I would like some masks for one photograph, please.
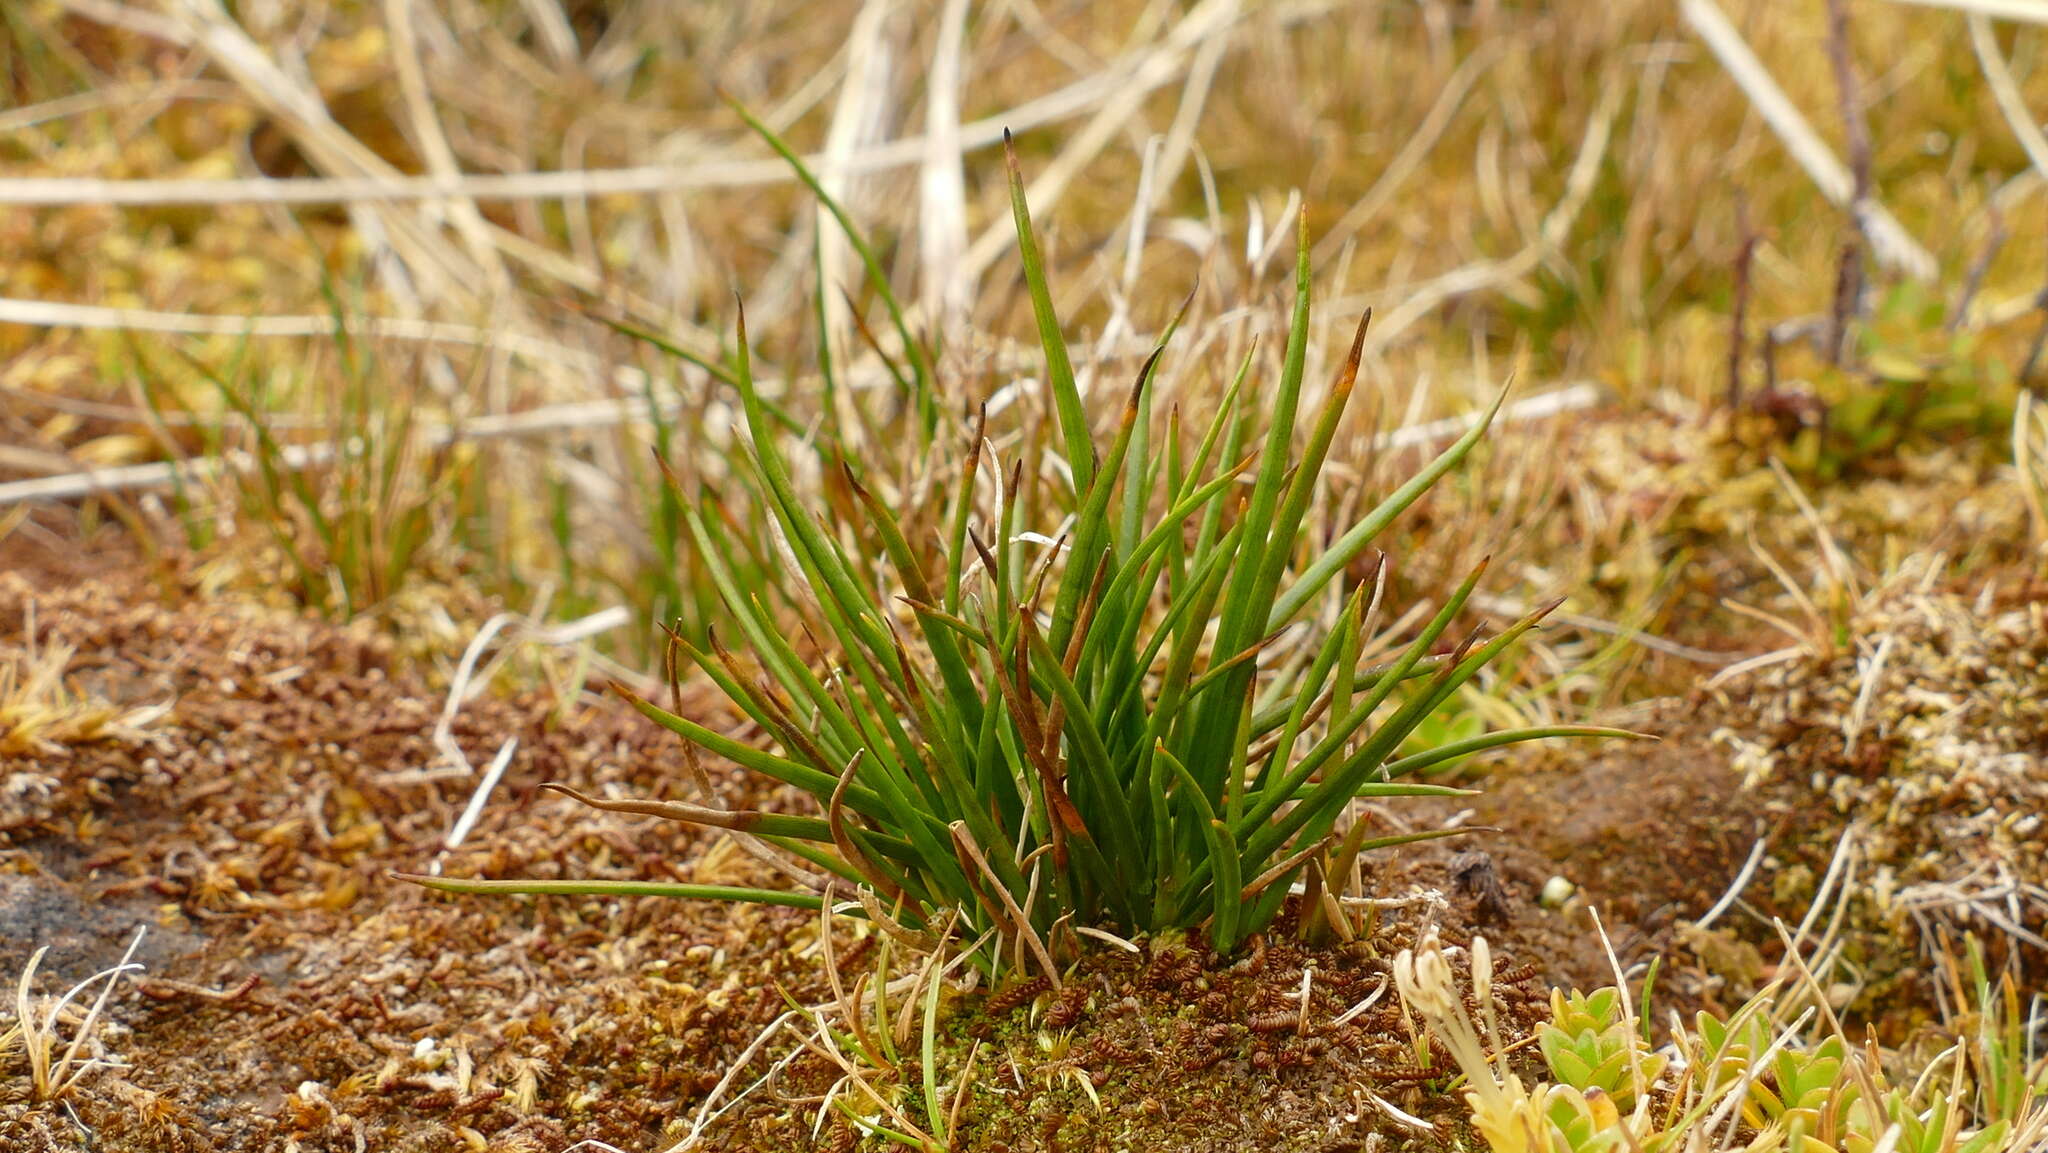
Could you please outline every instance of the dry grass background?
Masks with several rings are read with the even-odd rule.
[[[1564,5],[1300,2],[680,5],[664,3],[220,4],[215,0],[40,0],[8,8],[3,31],[13,107],[0,114],[0,337],[9,473],[22,478],[260,447],[185,357],[236,372],[281,443],[333,441],[333,425],[406,409],[454,498],[420,551],[528,604],[541,583],[672,613],[689,586],[636,587],[655,503],[636,354],[565,302],[594,304],[716,358],[741,291],[765,354],[798,389],[814,370],[814,282],[830,283],[822,321],[853,380],[881,376],[852,315],[876,311],[851,251],[782,164],[720,99],[741,101],[804,152],[880,249],[922,332],[939,336],[947,401],[980,399],[1035,371],[994,144],[1015,129],[1073,339],[1103,354],[1140,350],[1191,285],[1200,284],[1194,339],[1172,372],[1204,385],[1224,373],[1202,355],[1273,314],[1294,204],[1305,204],[1315,239],[1325,339],[1378,308],[1365,376],[1377,401],[1360,427],[1411,423],[1468,409],[1514,370],[1524,395],[1587,383],[1642,409],[1702,406],[1725,388],[1734,267],[1748,228],[1758,237],[1746,311],[1751,324],[1827,315],[1851,221],[1796,162],[1697,31],[1703,2]],[[2024,347],[2042,274],[2048,200],[1958,12],[1875,0],[1848,6],[1857,113],[1870,135],[1870,193],[1929,256],[1936,299],[1971,294],[1970,322]],[[1732,22],[1835,155],[1850,155],[1821,3],[1728,4]],[[656,374],[653,396],[671,401],[690,444],[722,444],[730,414],[700,373]],[[2048,107],[2040,31],[2012,23],[1991,34],[2019,102]],[[332,334],[336,307],[385,349],[381,374],[349,384]]]
[[[1844,4],[1846,53],[1833,52],[1827,3],[1327,3],[914,4],[250,3],[44,0],[7,8],[1,28],[12,106],[0,114],[0,533],[46,534],[74,523],[76,494],[114,488],[104,511],[183,545],[182,584],[385,618],[423,654],[459,651],[495,604],[563,619],[623,604],[637,617],[710,619],[709,577],[681,540],[650,449],[671,457],[690,499],[724,499],[731,397],[705,373],[653,361],[588,310],[662,332],[709,361],[726,350],[739,292],[773,383],[802,414],[816,414],[818,331],[844,379],[879,393],[890,335],[849,244],[726,99],[750,108],[801,151],[877,247],[920,332],[940,343],[940,391],[953,414],[980,400],[1026,412],[1000,443],[1030,436],[1037,367],[995,145],[1014,129],[1083,380],[1121,377],[1193,285],[1194,316],[1166,364],[1159,394],[1200,413],[1254,333],[1277,328],[1296,206],[1314,235],[1320,303],[1312,382],[1361,308],[1376,307],[1356,420],[1334,449],[1325,509],[1339,518],[1406,465],[1389,451],[1517,378],[1524,428],[1495,438],[1475,472],[1431,499],[1396,547],[1399,601],[1425,613],[1444,576],[1497,551],[1490,612],[1570,593],[1564,630],[1474,707],[1500,715],[1625,698],[1628,672],[1658,660],[1688,677],[1726,661],[1689,644],[1618,645],[1639,626],[1705,640],[1755,623],[1690,611],[1734,595],[1797,609],[1774,572],[1826,586],[1822,520],[1871,584],[1907,550],[1946,546],[1958,571],[2010,559],[2031,490],[1982,441],[1908,454],[1886,471],[1815,490],[1819,521],[1742,436],[1765,419],[1720,412],[1737,309],[1749,334],[1745,387],[1760,388],[1762,333],[1826,326],[1855,227],[1839,173],[1791,152],[1727,37],[1743,40],[1825,152],[1852,159],[1868,136],[1868,219],[1892,220],[1867,274],[1873,305],[1921,277],[1932,311],[1882,339],[1925,365],[2027,362],[2040,345],[2048,148],[2021,111],[2048,107],[2041,29],[1889,0]],[[869,470],[914,495],[936,481],[913,438],[868,433]],[[1814,352],[1791,343],[1780,375],[1844,387]],[[1615,416],[1581,427],[1559,413],[1597,402]],[[615,652],[631,665],[649,658],[637,627]]]
[[[1756,305],[1772,315],[1819,311],[1828,300],[1841,223],[1688,26],[1679,5],[1619,2],[1594,13],[1492,4],[1037,4],[690,5],[248,5],[238,23],[217,5],[181,0],[154,8],[97,1],[22,5],[10,17],[9,182],[0,192],[26,256],[10,270],[9,295],[186,313],[277,314],[315,302],[313,243],[335,268],[392,260],[373,275],[375,312],[541,334],[559,324],[521,296],[600,291],[637,313],[714,342],[732,286],[745,286],[759,323],[800,321],[814,216],[789,175],[718,101],[720,88],[807,148],[865,226],[897,244],[898,271],[928,309],[970,308],[983,326],[1003,331],[1008,242],[994,142],[1007,125],[1039,160],[1033,201],[1061,232],[1069,293],[1107,311],[1121,293],[1133,223],[1143,232],[1136,295],[1162,311],[1205,261],[1225,293],[1249,280],[1244,241],[1271,234],[1290,193],[1309,203],[1321,268],[1336,294],[1395,305],[1425,290],[1474,298],[1455,323],[1380,338],[1387,374],[1468,366],[1473,335],[1501,347],[1524,334],[1556,376],[1607,375],[1636,387],[1699,385],[1687,313],[1725,301],[1741,200],[1766,235]],[[1949,273],[1961,274],[1993,228],[1986,206],[2002,199],[2004,230],[2025,237],[2042,223],[2024,155],[1977,70],[1964,20],[1951,12],[1891,3],[1860,3],[1850,25],[1872,138],[1874,190]],[[1741,30],[1825,138],[1841,135],[1821,4],[1738,5]],[[1590,200],[1530,269],[1439,285],[1450,272],[1504,261],[1545,240],[1540,229],[1605,98],[1613,135]],[[2018,244],[1988,271],[1993,300],[2037,289],[2039,255]],[[2040,96],[2033,33],[2004,34],[2024,95]],[[460,172],[478,199],[426,200],[431,180]],[[828,278],[849,280],[844,251],[826,253]],[[325,186],[283,185],[261,177],[325,177]],[[48,176],[150,183],[39,183]],[[174,239],[192,263],[160,255]]]

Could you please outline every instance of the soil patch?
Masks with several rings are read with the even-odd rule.
[[[49,583],[0,575],[0,658],[68,648],[67,701],[132,719],[80,740],[29,740],[0,780],[5,964],[53,945],[41,991],[115,961],[137,924],[149,923],[144,980],[124,988],[95,1044],[133,1067],[90,1077],[63,1112],[29,1103],[24,1077],[0,1082],[0,1138],[23,1150],[99,1147],[150,1150],[558,1149],[591,1138],[633,1151],[666,1148],[787,1001],[830,1001],[816,919],[798,912],[637,900],[445,898],[390,881],[387,872],[440,866],[462,875],[777,883],[734,844],[665,822],[594,812],[536,787],[558,779],[595,794],[688,797],[691,772],[674,737],[609,701],[539,691],[479,698],[459,711],[451,732],[471,764],[482,765],[512,736],[520,747],[473,835],[453,851],[444,842],[478,780],[447,763],[431,738],[443,701],[379,635],[227,603],[164,604],[133,575]],[[1659,1004],[1726,1006],[1757,974],[1682,937],[1763,836],[1771,857],[1727,925],[1762,966],[1763,916],[1800,907],[1844,817],[1807,797],[1818,762],[1870,783],[1822,741],[1792,770],[1749,781],[1730,736],[1805,748],[1760,711],[1791,683],[1762,692],[1702,692],[1643,714],[1662,743],[1561,746],[1498,764],[1465,822],[1500,830],[1383,855],[1365,893],[1382,907],[1362,945],[1317,952],[1290,943],[1283,924],[1253,954],[1217,960],[1193,942],[1142,942],[1136,957],[1106,947],[1068,982],[1077,993],[1005,988],[958,1002],[948,1025],[955,1060],[980,1041],[986,1051],[968,1114],[979,1149],[1090,1148],[1052,1119],[1100,1110],[1087,1132],[1192,1148],[1344,1148],[1413,1134],[1379,1104],[1455,1126],[1463,1115],[1380,1004],[1334,1026],[1382,985],[1391,952],[1427,922],[1456,942],[1483,931],[1522,991],[1610,984],[1613,970],[1585,911],[1597,906],[1625,967],[1665,954]],[[829,1070],[800,1061],[713,1126],[712,1148],[844,1147],[853,1131],[816,1117]],[[728,804],[781,805],[738,773],[707,764],[711,791]],[[1858,667],[1847,654],[1783,668],[1840,683]],[[757,737],[705,700],[681,706],[749,741]],[[1994,597],[1999,612],[2039,613],[2041,601],[2016,588]],[[1894,719],[1872,736],[1893,753],[1920,739]],[[1556,875],[1578,887],[1560,908],[1538,899]],[[1451,811],[1405,806],[1387,819],[1425,823]],[[1881,705],[1918,683],[1904,670],[1878,694]],[[741,1084],[766,1073],[770,1059],[754,1055]]]
[[[637,1149],[654,1143],[781,1006],[776,984],[814,996],[818,965],[788,946],[812,928],[801,915],[661,901],[455,900],[387,880],[387,871],[442,866],[470,874],[768,883],[764,870],[729,846],[662,822],[618,819],[535,790],[549,779],[599,793],[674,794],[688,778],[673,736],[598,698],[482,697],[460,710],[451,732],[472,764],[483,766],[509,736],[520,748],[472,837],[453,852],[443,842],[478,780],[448,765],[431,740],[442,699],[414,675],[392,671],[388,643],[374,634],[223,603],[164,606],[132,576],[47,584],[0,574],[0,658],[68,650],[65,709],[168,709],[138,727],[105,726],[93,739],[57,741],[26,732],[0,783],[0,857],[9,865],[6,960],[47,943],[65,978],[112,962],[137,925],[148,924],[145,982],[123,991],[96,1042],[134,1067],[87,1080],[66,1114],[29,1105],[24,1077],[0,1083],[0,1137],[9,1149],[100,1147],[191,1150],[459,1148],[473,1137],[499,1148],[558,1149],[586,1137]],[[712,770],[713,790],[736,800],[736,781]]]

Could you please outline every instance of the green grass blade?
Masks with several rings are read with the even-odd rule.
[[[1241,863],[1237,847],[1230,838],[1227,825],[1220,819],[1211,819],[1202,828],[1209,847],[1215,878],[1212,888],[1213,918],[1211,932],[1212,947],[1225,954],[1234,950],[1240,939],[1239,923],[1242,906],[1241,881]]]
[[[1031,665],[1034,681],[1044,684],[1063,706],[1069,739],[1077,755],[1070,759],[1068,768],[1070,781],[1077,775],[1087,787],[1085,796],[1094,800],[1103,820],[1091,823],[1091,833],[1101,824],[1098,838],[1120,855],[1135,852],[1139,843],[1132,814],[1121,787],[1114,774],[1112,758],[1100,732],[1096,729],[1086,701],[1052,655],[1052,649],[1034,632],[1030,638],[1036,658]]]
[[[922,1028],[920,1058],[927,1119],[939,1148],[950,1148],[945,1114],[941,1106],[937,1071],[936,1048],[938,1025],[939,996],[945,974],[938,969],[935,957],[933,967],[927,976]]]
[[[1094,479],[1094,452],[1085,407],[1081,399],[1053,302],[1025,196],[1024,183],[1011,136],[1006,129],[1003,138],[1013,216],[1018,237],[1020,258],[1046,362],[1048,387],[1053,397],[1076,496],[1087,492]]]
[[[930,445],[939,416],[932,388],[933,377],[926,348],[911,333],[902,307],[889,284],[888,277],[872,247],[841,205],[825,189],[817,178],[781,137],[736,100],[727,100],[737,115],[786,162],[839,225],[848,242],[862,260],[870,283],[882,301],[913,365],[913,398],[918,410],[922,445]]]
[[[1479,421],[1431,463],[1398,488],[1324,551],[1276,601],[1265,626],[1273,631],[1288,624],[1316,594],[1351,563],[1395,519],[1449,471],[1463,461],[1491,425],[1508,393],[1504,389]]]
[[[737,388],[738,381],[734,370],[712,358],[689,349],[651,329],[591,309],[577,309],[581,314],[595,320],[630,340],[647,345],[668,356],[704,371],[714,379],[730,387]],[[765,410],[788,431],[801,435],[806,431],[804,425],[780,406],[764,399],[762,403]],[[655,411],[650,387],[647,394],[650,411]],[[663,420],[664,416],[658,415],[654,419]]]
[[[1083,598],[1098,568],[1099,558],[1112,543],[1108,516],[1113,494],[1142,413],[1141,398],[1164,350],[1155,348],[1142,367],[1124,408],[1118,433],[1075,520],[1073,544],[1055,605],[1052,627],[1052,647],[1057,651],[1066,651]]]
[[[1183,539],[1187,520],[1210,505],[1219,495],[1232,486],[1254,460],[1248,458],[1188,494],[1165,513],[1157,525],[1142,538],[1118,568],[1104,594],[1105,602],[1144,604],[1140,596],[1156,581],[1160,568],[1153,560],[1167,546]],[[1143,622],[1141,612],[1134,612],[1123,618],[1123,629],[1116,631],[1103,627],[1092,629],[1084,643],[1083,664],[1092,663],[1103,649],[1117,643],[1128,644],[1130,637]]]
[[[1267,606],[1258,602],[1270,549],[1290,550],[1293,542],[1273,536],[1283,482],[1290,469],[1290,450],[1304,371],[1310,316],[1311,281],[1305,210],[1298,220],[1299,239],[1295,280],[1295,298],[1280,383],[1272,402],[1269,426],[1258,473],[1243,520],[1246,530],[1230,585],[1225,593],[1214,648],[1219,653],[1238,654],[1274,630],[1266,629]],[[1196,710],[1193,740],[1186,745],[1189,768],[1214,798],[1220,798],[1231,754],[1230,739],[1238,726],[1241,687],[1250,680],[1252,670],[1248,666],[1233,677],[1226,690]]]
[[[945,598],[942,607],[949,613],[958,614],[960,609],[961,585],[964,565],[967,555],[967,532],[974,505],[974,490],[986,443],[987,427],[986,404],[978,407],[975,424],[967,450],[956,496],[948,542]]]
[[[670,713],[620,685],[613,684],[613,690],[649,719],[697,745],[742,767],[818,796],[830,796],[838,783],[836,777],[797,762],[762,751],[727,737],[686,718]],[[880,797],[864,787],[857,786],[847,792],[847,803],[865,815],[879,816],[885,812]]]
[[[734,902],[788,907],[817,911],[822,907],[821,897],[789,891],[714,885],[608,880],[495,880],[450,878],[393,872],[391,878],[444,892],[473,894],[530,895],[645,896]]]
[[[1267,788],[1236,832],[1248,845],[1256,842],[1282,804],[1293,799],[1303,783],[1339,753],[1345,744],[1365,723],[1448,628],[1471,595],[1488,563],[1483,560],[1446,602],[1391,669],[1343,724],[1332,727],[1275,786]],[[1449,675],[1449,666],[1444,666],[1438,676]],[[1253,861],[1264,860],[1263,852],[1252,856]]]
[[[1385,760],[1423,719],[1435,712],[1442,701],[1555,608],[1554,603],[1522,618],[1499,636],[1444,670],[1431,685],[1381,726],[1358,752],[1345,760],[1334,772],[1326,774],[1318,792],[1251,837],[1250,846],[1271,853],[1299,832],[1313,840],[1320,837],[1335,820],[1342,807],[1371,776],[1382,772]]]
[[[1278,512],[1253,599],[1254,606],[1270,606],[1294,549],[1304,517],[1317,492],[1317,482],[1354,388],[1372,312],[1368,309],[1361,319],[1345,363],[1319,415],[1307,445],[1295,469]],[[1290,371],[1300,371],[1294,368],[1295,344],[1289,341]],[[1260,626],[1270,633],[1273,629],[1262,622]]]
[[[1362,620],[1364,599],[1369,588],[1379,587],[1383,573],[1376,573],[1373,586],[1361,586],[1355,593],[1336,629],[1320,648],[1307,674],[1299,683],[1280,735],[1262,767],[1259,779],[1255,783],[1255,791],[1261,790],[1267,784],[1274,767],[1289,763],[1294,745],[1324,685],[1349,648],[1348,638],[1355,636]],[[1349,683],[1341,680],[1332,690],[1333,700],[1338,694],[1338,688]],[[1258,732],[1258,719],[1255,715],[1250,730],[1255,736]]]
[[[1447,744],[1389,762],[1385,766],[1386,776],[1396,780],[1407,775],[1424,771],[1431,767],[1491,749],[1529,741],[1569,737],[1639,740],[1652,740],[1656,738],[1629,730],[1597,726],[1566,725],[1521,728],[1488,733]]]

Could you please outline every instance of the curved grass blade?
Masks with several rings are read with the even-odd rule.
[[[468,894],[627,896],[649,896],[781,906],[818,911],[822,906],[822,899],[815,895],[779,890],[714,885],[606,880],[570,880],[566,881],[462,879],[392,872],[390,878],[440,891]]]
[[[1457,760],[1475,753],[1513,744],[1544,739],[1574,737],[1634,740],[1657,740],[1654,736],[1629,730],[1601,726],[1565,725],[1503,730],[1449,743],[1387,763],[1384,767],[1387,777],[1395,779],[1425,770],[1438,764]]]
[[[888,282],[888,277],[873,249],[842,206],[826,192],[821,183],[797,154],[770,128],[739,102],[728,97],[727,102],[737,115],[779,155],[833,217],[862,261],[870,281],[884,305],[911,361],[913,376],[913,397],[918,409],[922,443],[928,446],[936,429],[938,412],[932,389],[932,373],[926,349],[911,333],[902,308]]]
[[[836,777],[805,765],[762,751],[723,735],[693,721],[669,712],[622,685],[614,683],[611,688],[647,718],[707,750],[750,770],[818,796],[828,796],[838,783]],[[849,802],[870,816],[883,810],[880,797],[868,790],[860,789],[849,793]]]

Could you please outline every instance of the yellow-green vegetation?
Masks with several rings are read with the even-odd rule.
[[[1747,401],[1766,416],[1752,432],[1764,434],[1750,447],[1777,456],[1798,473],[1824,482],[1897,470],[1902,449],[1939,443],[1972,444],[1996,452],[1998,431],[2010,426],[2018,391],[2016,369],[2009,350],[1991,351],[1984,332],[1946,324],[1949,308],[1922,284],[1907,280],[1888,289],[1856,332],[1856,345],[1832,365],[1805,347],[1806,357],[1774,356],[1773,373],[1805,360],[1807,370],[1792,384]]]
[[[1673,1014],[1665,1046],[1650,1045],[1653,1022],[1637,1016],[1620,987],[1552,995],[1551,1020],[1536,1028],[1546,1078],[1528,1086],[1506,1066],[1497,1028],[1491,958],[1484,938],[1476,938],[1464,959],[1470,993],[1437,939],[1430,935],[1394,960],[1402,997],[1431,1032],[1447,1046],[1464,1078],[1474,1124],[1493,1153],[1567,1153],[1737,1147],[1764,1153],[1868,1153],[1881,1149],[1966,1153],[2031,1148],[2048,1130],[2048,1058],[2036,1051],[2027,1010],[2009,973],[1995,983],[1988,977],[1979,943],[1970,939],[1966,973],[1948,956],[1946,976],[1963,1014],[1954,1042],[1925,1068],[1902,1068],[1875,1046],[1854,1041],[1831,1006],[1828,991],[1791,940],[1785,974],[1725,1018],[1701,1011],[1690,1023]]]

